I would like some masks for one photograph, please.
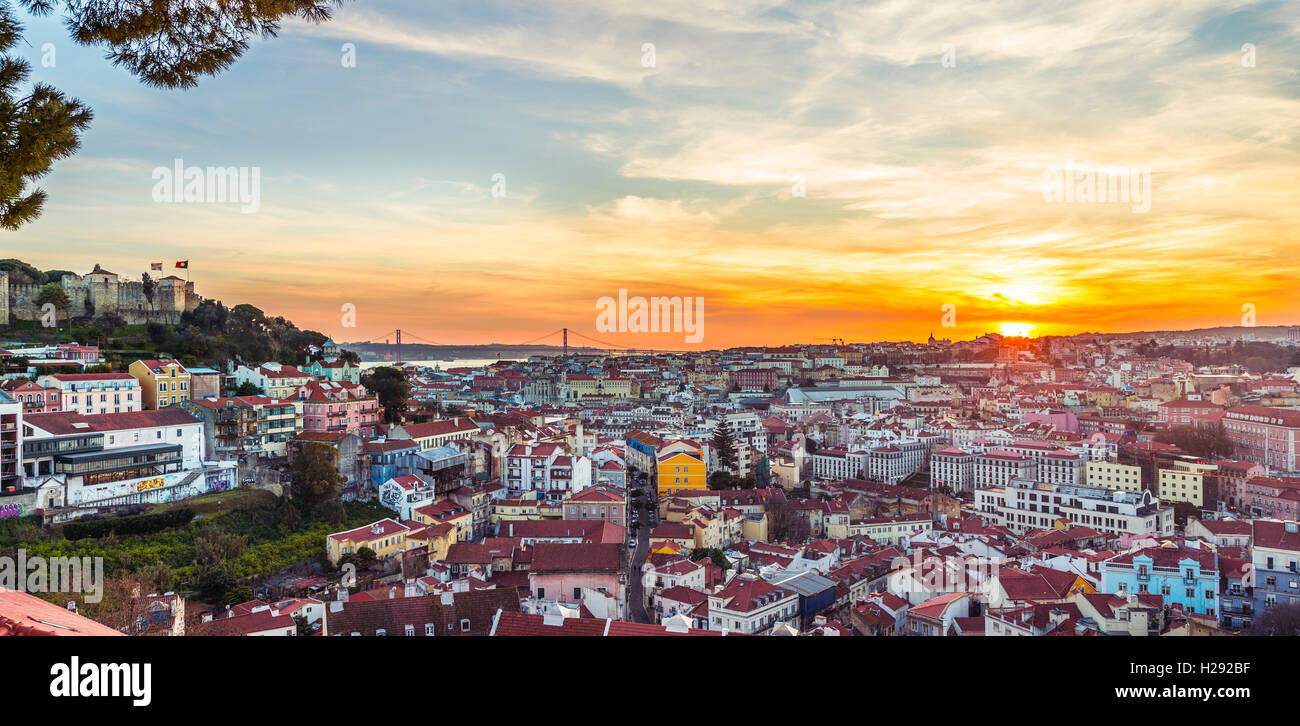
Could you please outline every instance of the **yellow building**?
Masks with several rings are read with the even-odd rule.
[[[424,544],[428,546],[428,557],[430,562],[441,561],[445,560],[451,544],[457,542],[457,532],[455,526],[449,523],[430,525],[411,531],[408,535],[408,544],[411,549]]]
[[[527,498],[512,498],[495,500],[492,504],[490,519],[492,524],[497,525],[502,522],[512,521],[535,520],[542,519],[540,511],[540,501],[532,496]]]
[[[707,489],[706,467],[701,452],[679,450],[659,454],[657,465],[657,488],[659,497],[662,498],[683,491],[701,491]]]
[[[1171,467],[1158,469],[1158,499],[1168,502],[1188,502],[1198,507],[1204,505],[1204,479],[1206,474],[1216,471],[1218,466],[1211,464],[1202,464],[1191,462],[1175,462]]]
[[[637,379],[614,376],[585,374],[565,374],[560,387],[561,397],[567,401],[579,401],[587,398],[610,399],[624,399],[640,397],[640,387]]]
[[[745,515],[742,523],[743,527],[743,539],[750,541],[755,541],[768,542],[768,519],[765,513]]]
[[[1141,470],[1138,466],[1100,460],[1087,461],[1085,477],[1087,486],[1103,487],[1108,489],[1138,492],[1142,491]]]
[[[451,500],[443,500],[415,508],[412,513],[414,520],[420,524],[425,525],[449,524],[454,528],[455,534],[453,542],[466,541],[471,540],[473,533],[472,511]]]
[[[128,373],[139,381],[144,408],[150,410],[170,407],[190,399],[190,372],[175,359],[159,360],[136,360],[128,367]]]
[[[410,527],[390,518],[388,518],[351,530],[328,535],[326,543],[327,555],[331,563],[337,567],[342,557],[347,554],[355,554],[364,546],[374,551],[378,559],[386,559],[399,555],[407,549],[407,534]]]

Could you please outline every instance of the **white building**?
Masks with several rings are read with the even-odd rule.
[[[1030,529],[1050,529],[1059,518],[1109,534],[1147,534],[1155,536],[1172,536],[1174,526],[1173,508],[1163,508],[1150,492],[1129,492],[1082,485],[1055,485],[1038,482],[1028,478],[1014,477],[1004,486],[976,490],[976,507],[980,515],[1018,534]]]
[[[42,501],[49,507],[90,507],[175,501],[208,492],[228,490],[238,485],[236,462],[206,462],[203,423],[179,408],[128,413],[84,415],[68,412],[25,415],[23,422],[23,464],[28,483],[43,489],[54,483],[61,491],[57,501],[50,502],[50,492],[42,492]]]
[[[1011,478],[1018,477],[1033,479],[1039,474],[1037,462],[1022,454],[995,449],[979,455],[975,459],[974,472],[976,489],[1004,486]]]
[[[974,483],[974,455],[959,448],[950,447],[934,453],[931,457],[931,481],[933,487],[948,486],[954,491],[970,491]]]

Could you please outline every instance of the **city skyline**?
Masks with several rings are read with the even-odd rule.
[[[197,292],[232,305],[245,302],[341,340],[364,340],[400,327],[448,344],[520,342],[562,326],[626,347],[709,349],[827,339],[882,340],[968,339],[985,332],[1043,335],[1239,326],[1249,304],[1258,326],[1295,324],[1297,149],[1300,107],[1293,84],[1300,24],[1277,2],[1225,10],[1212,3],[1082,4],[1047,13],[1017,2],[983,10],[929,8],[913,23],[914,7],[825,3],[786,9],[759,2],[708,8],[676,2],[637,12],[568,2],[531,8],[457,3],[436,10],[406,2],[346,5],[321,26],[286,23],[279,38],[256,42],[233,68],[186,91],[155,90],[68,38],[57,18],[25,18],[33,76],[87,102],[97,113],[77,155],[57,163],[40,185],[51,194],[42,217],[7,236],[5,256],[84,275],[95,263],[133,279],[152,262],[189,259]],[[688,344],[681,333],[601,333],[596,326],[599,300],[622,290],[632,295],[698,297],[706,302],[703,340]],[[154,171],[184,165],[259,168],[261,197],[254,214],[228,204],[159,204]],[[1142,203],[1088,203],[1073,194],[1049,200],[1050,181],[1064,168],[1083,174],[1121,168],[1149,192]],[[346,304],[355,305],[356,328],[343,327]],[[57,63],[42,65],[47,40],[57,50]]]

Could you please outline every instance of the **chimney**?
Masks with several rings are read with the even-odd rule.
[[[562,612],[553,610],[545,613],[543,620],[544,625],[551,626],[562,626],[565,618]]]

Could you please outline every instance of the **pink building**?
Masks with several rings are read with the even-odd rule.
[[[360,384],[313,381],[299,388],[296,397],[303,402],[303,428],[305,432],[353,433],[364,438],[374,438],[380,420],[379,405],[376,397],[372,395]]]
[[[76,412],[85,415],[137,412],[143,410],[143,399],[139,381],[128,373],[80,373],[76,374],[53,374],[39,377],[36,383],[48,389],[52,388],[58,390],[60,410]]]
[[[1157,408],[1157,418],[1159,422],[1175,426],[1184,426],[1199,425],[1216,422],[1222,419],[1224,415],[1224,409],[1210,401],[1196,401],[1181,399],[1162,403]]]
[[[1242,497],[1242,510],[1255,518],[1275,518],[1287,520],[1300,520],[1300,477],[1256,477],[1247,480],[1241,485]]]
[[[1228,409],[1222,420],[1229,438],[1234,443],[1237,457],[1265,465],[1273,472],[1295,473],[1300,471],[1300,410],[1276,408],[1254,405],[1244,405]]]
[[[0,388],[12,398],[22,404],[24,414],[55,412],[61,411],[60,403],[61,395],[60,388],[40,385],[29,381],[7,381]]]
[[[64,360],[75,361],[83,363],[96,363],[100,361],[100,353],[97,346],[92,346],[73,344],[56,344],[51,357]]]
[[[579,605],[582,601],[584,588],[599,591],[617,600],[619,611],[623,613],[626,603],[624,576],[621,570],[621,546],[614,544],[586,543],[538,543],[533,546],[533,561],[528,575],[530,589],[535,600]]]

